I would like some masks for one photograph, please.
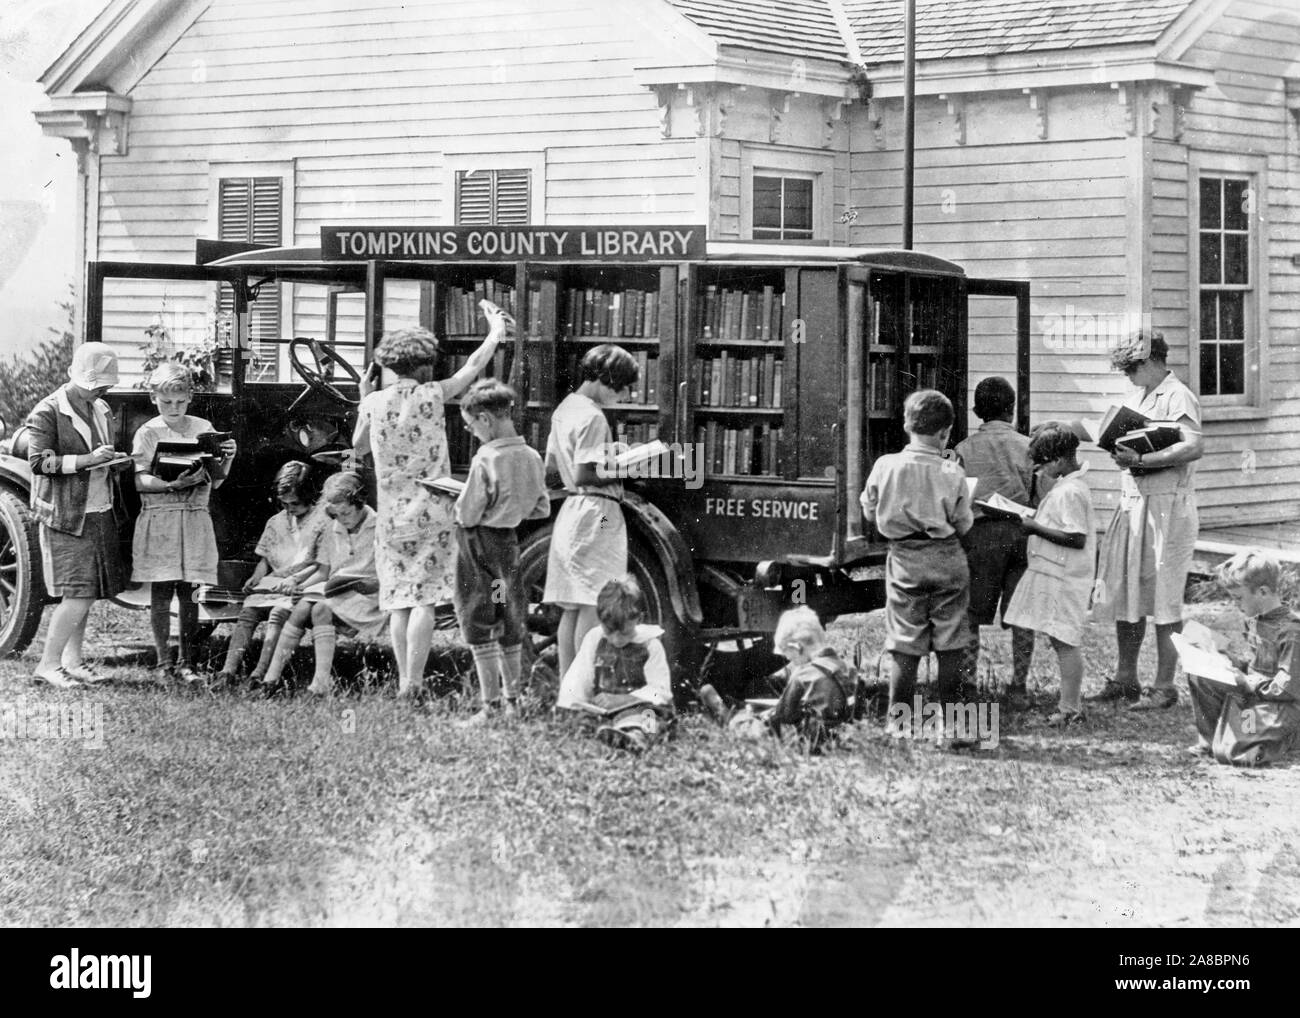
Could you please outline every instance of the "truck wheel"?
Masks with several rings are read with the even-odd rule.
[[[0,657],[19,653],[30,644],[39,627],[46,597],[44,589],[37,526],[25,504],[10,491],[0,491]]]
[[[645,603],[644,622],[660,626],[665,631],[662,640],[673,676],[675,690],[683,682],[694,678],[692,670],[698,659],[698,650],[688,631],[673,610],[670,589],[657,556],[638,539],[629,540],[629,571],[640,585]],[[520,567],[528,597],[529,627],[534,649],[541,650],[554,639],[561,612],[554,606],[542,604],[552,528],[548,525],[527,537],[522,545]]]

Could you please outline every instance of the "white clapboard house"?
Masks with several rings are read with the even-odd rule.
[[[198,236],[315,245],[322,223],[708,223],[709,237],[897,247],[901,224],[903,0],[113,0],[41,78],[49,100],[36,116],[47,132],[72,141],[83,183],[77,246],[86,259],[192,261]],[[1205,524],[1282,521],[1300,518],[1300,8],[1285,0],[919,0],[916,246],[963,264],[974,274],[1033,282],[1033,416],[1094,418],[1128,390],[1108,365],[1109,347],[1142,314],[1171,341],[1172,367],[1202,394],[1208,449],[1198,471]],[[261,335],[319,335],[322,308],[285,288],[259,298]],[[154,312],[126,290],[106,308],[105,330],[129,358]],[[1014,375],[1010,338],[972,314],[973,383],[991,371]],[[1099,499],[1113,500],[1117,475],[1096,456]]]

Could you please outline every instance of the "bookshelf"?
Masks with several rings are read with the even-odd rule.
[[[544,452],[554,407],[581,383],[580,360],[593,346],[615,344],[627,350],[638,362],[638,379],[624,401],[604,408],[616,440],[635,445],[666,435],[670,400],[664,400],[665,386],[671,385],[672,353],[676,340],[676,267],[629,265],[600,265],[530,266],[530,287],[537,286],[536,308],[530,312],[525,364],[528,395],[522,432],[529,444]]]
[[[786,344],[788,330],[785,311],[786,275],[783,269],[758,267],[703,267],[691,273],[686,391],[687,433],[702,448],[706,477],[779,478],[786,473],[785,431],[787,392],[792,390]]]

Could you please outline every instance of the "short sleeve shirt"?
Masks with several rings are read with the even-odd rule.
[[[571,493],[594,491],[621,499],[623,492],[621,484],[604,485],[598,488],[582,488],[576,481],[578,467],[583,464],[605,464],[612,448],[613,438],[608,422],[601,407],[587,396],[575,391],[565,398],[556,408],[552,416],[547,446],[547,459],[555,464],[565,489]]]
[[[1192,423],[1183,425],[1199,435],[1202,428],[1201,408],[1198,397],[1171,372],[1150,392],[1144,396],[1141,390],[1135,391],[1124,403],[1153,421],[1177,422],[1185,418]],[[1190,462],[1164,469],[1133,475],[1125,470],[1124,477],[1135,483],[1137,491],[1144,495],[1170,491],[1193,482],[1195,473],[1195,462]]]
[[[256,555],[266,559],[273,575],[282,575],[296,565],[314,560],[318,551],[317,545],[327,524],[333,523],[318,506],[300,520],[283,509],[268,520],[255,550]]]
[[[316,561],[327,568],[330,576],[357,576],[373,578],[377,576],[375,557],[375,534],[376,514],[367,505],[363,520],[355,533],[349,533],[345,527],[336,520],[332,520],[322,536]]]
[[[199,435],[213,431],[211,423],[204,419],[185,414],[173,429],[161,415],[148,421],[137,430],[133,439],[132,456],[135,462],[134,468],[136,473],[150,472],[155,454],[159,442],[192,440]],[[187,489],[171,492],[141,493],[141,504],[144,509],[164,505],[183,504],[191,506],[208,506],[212,483],[205,482]]]
[[[1033,470],[1028,451],[1029,439],[1015,430],[1012,425],[1004,421],[987,421],[972,435],[957,445],[955,451],[963,464],[967,476],[978,479],[974,494],[974,499],[986,499],[994,492],[1022,505],[1029,505]],[[982,514],[978,506],[973,506],[974,514],[978,519]]]
[[[971,527],[973,519],[964,469],[955,458],[949,458],[928,447],[912,444],[899,453],[882,456],[875,461],[860,499],[864,514],[885,538],[895,540],[919,534],[938,539],[965,534]]]

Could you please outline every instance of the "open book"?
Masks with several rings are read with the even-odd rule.
[[[338,595],[350,591],[367,582],[366,577],[339,575],[310,585],[303,590],[304,596],[323,596],[328,597]]]
[[[133,462],[133,457],[126,453],[118,453],[114,458],[106,462],[100,463],[93,466],[85,468],[86,470],[108,468],[116,468],[124,466]]]
[[[449,476],[432,479],[422,479],[418,482],[432,492],[437,494],[446,496],[457,499],[466,487],[466,483]]]
[[[657,459],[665,453],[670,451],[668,446],[660,440],[656,439],[649,442],[631,446],[615,457],[616,467],[625,468],[644,462]]]
[[[601,717],[610,717],[632,707],[651,705],[662,702],[654,690],[644,687],[626,694],[614,694],[606,693],[598,694],[594,701],[586,701],[576,700],[567,705],[568,709]]]
[[[1035,512],[1033,508],[1019,504],[994,491],[985,500],[975,500],[974,504],[980,507],[986,515],[999,519],[1021,519],[1033,517]]]
[[[1180,633],[1174,633],[1172,639],[1184,670],[1187,674],[1196,676],[1222,684],[1237,687],[1236,671],[1227,657],[1216,650],[1199,646]]]

